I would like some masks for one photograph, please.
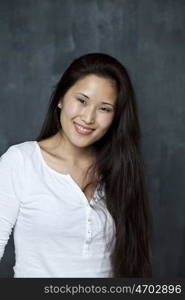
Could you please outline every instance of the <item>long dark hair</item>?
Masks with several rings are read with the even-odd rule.
[[[116,82],[117,92],[117,98],[115,115],[111,125],[103,137],[94,144],[96,151],[96,162],[94,166],[100,175],[99,184],[105,188],[105,199],[107,207],[115,222],[116,228],[116,240],[112,255],[112,263],[113,277],[148,277],[152,276],[151,249],[151,239],[153,231],[152,217],[145,180],[145,167],[141,151],[141,132],[139,123],[134,90],[126,68],[116,59],[108,54],[100,53],[89,53],[74,60],[63,74],[56,86],[52,94],[48,111],[40,133],[36,140],[38,141],[48,138],[57,133],[61,129],[60,118],[60,110],[57,105],[62,99],[69,88],[76,83],[76,81],[90,74],[94,74],[101,77],[110,79]]]

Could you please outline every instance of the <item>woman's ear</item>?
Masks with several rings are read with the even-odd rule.
[[[61,109],[62,109],[62,104],[60,103],[59,102],[57,106]]]

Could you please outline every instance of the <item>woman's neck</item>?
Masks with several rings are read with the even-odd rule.
[[[84,148],[76,147],[69,142],[59,131],[58,133],[48,139],[50,146],[58,157],[60,157],[65,160],[70,162],[71,164],[75,166],[84,164],[88,164],[93,162],[95,158],[95,152],[93,148],[93,147]]]

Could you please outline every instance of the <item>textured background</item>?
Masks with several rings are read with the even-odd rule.
[[[91,52],[103,52],[113,55],[127,67],[135,88],[138,102],[140,120],[143,133],[143,147],[147,168],[147,175],[155,226],[155,233],[153,251],[153,267],[155,276],[185,276],[185,204],[184,200],[185,190],[184,180],[185,176],[185,125],[185,70],[185,0],[85,0],[39,0],[35,1],[25,0],[0,0],[0,86],[1,90],[0,105],[0,150],[1,154],[11,145],[29,140],[34,140],[40,129],[47,107],[52,89],[64,70],[72,60],[80,55]],[[12,234],[0,266],[0,277],[9,277],[13,276],[12,266],[14,265],[14,248]]]

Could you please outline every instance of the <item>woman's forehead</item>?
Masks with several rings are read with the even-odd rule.
[[[101,98],[102,101],[109,100],[114,102],[116,101],[117,91],[110,79],[99,77],[95,75],[89,75],[79,80],[71,87],[70,92],[74,94],[74,93],[84,95],[84,97],[91,99],[91,97],[96,98]]]

